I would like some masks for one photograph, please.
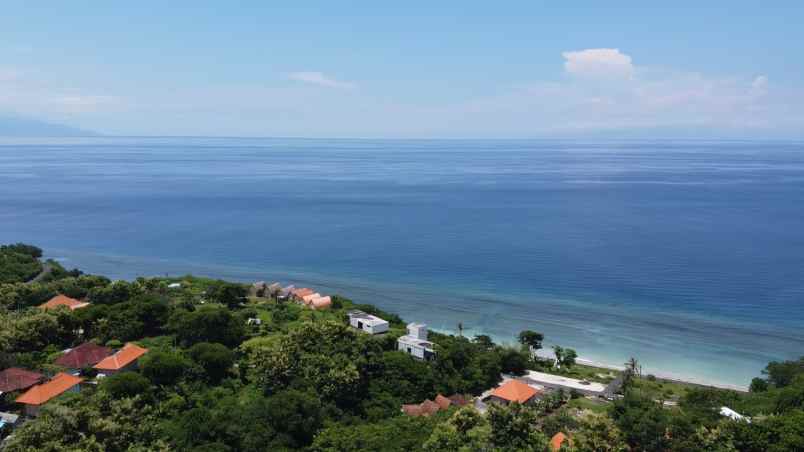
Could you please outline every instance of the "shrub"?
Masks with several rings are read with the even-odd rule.
[[[103,379],[100,385],[100,389],[109,393],[112,397],[116,399],[133,397],[139,395],[146,394],[150,391],[151,385],[148,379],[136,372],[124,372],[109,376]]]

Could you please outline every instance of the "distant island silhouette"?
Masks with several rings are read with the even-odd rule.
[[[62,124],[14,115],[6,115],[0,114],[0,137],[69,137],[92,136],[100,136],[96,132]]]

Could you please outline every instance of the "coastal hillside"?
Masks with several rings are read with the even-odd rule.
[[[118,281],[65,268],[55,261],[42,262],[42,249],[19,243],[0,248],[0,449],[4,452],[73,450],[112,451],[439,451],[734,451],[804,451],[804,359],[769,363],[763,375],[754,379],[747,393],[664,380],[642,373],[637,356],[618,371],[581,365],[574,350],[555,346],[552,360],[539,356],[545,336],[535,331],[521,331],[516,347],[495,344],[489,336],[443,335],[367,304],[356,304],[343,295],[321,293],[313,287],[295,287],[292,281],[262,281],[246,284],[196,277],[141,277],[131,281]]]
[[[22,244],[0,246],[0,283],[7,283],[24,282],[34,277],[44,268],[38,259],[42,254],[41,249]]]

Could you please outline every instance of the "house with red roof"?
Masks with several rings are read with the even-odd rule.
[[[48,301],[40,305],[39,304],[39,308],[46,310],[53,309],[63,306],[73,310],[79,309],[90,305],[90,302],[85,302],[60,294],[55,296]]]
[[[332,304],[332,300],[330,296],[319,296],[321,297],[314,298],[309,301],[308,306],[313,309],[317,310],[322,309],[326,309],[330,308]]]
[[[463,396],[456,394],[448,397],[438,394],[434,400],[427,399],[419,404],[408,404],[402,405],[402,412],[410,416],[429,416],[439,411],[448,409],[452,406],[458,406],[458,407],[466,405],[469,402]]]
[[[105,375],[109,375],[124,371],[133,370],[137,368],[139,358],[148,352],[148,349],[143,348],[133,343],[127,343],[124,347],[112,355],[105,358],[96,364],[94,368]]]
[[[19,368],[11,367],[0,372],[0,394],[17,391],[24,390],[39,383],[45,379],[43,375],[38,373]]]
[[[37,416],[42,405],[55,398],[67,392],[80,392],[80,383],[85,379],[65,373],[58,373],[49,381],[45,383],[33,386],[15,400],[18,403],[25,405],[25,414],[29,416]]]
[[[551,452],[557,452],[561,449],[562,445],[567,444],[571,449],[572,445],[572,441],[567,435],[562,432],[558,432],[550,439],[549,445]]]
[[[95,365],[103,359],[111,355],[113,352],[110,348],[98,345],[91,342],[86,342],[74,348],[66,350],[59,358],[55,360],[55,364],[68,369],[74,372]]]
[[[505,404],[515,403],[525,404],[530,403],[538,398],[542,392],[534,388],[519,380],[511,379],[494,389],[489,397],[489,401]]]
[[[303,302],[304,298],[305,297],[311,295],[315,293],[312,289],[308,288],[298,288],[300,289],[295,289],[291,292],[293,297],[299,302]]]

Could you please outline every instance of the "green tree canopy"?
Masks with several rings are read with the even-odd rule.
[[[221,306],[210,305],[201,307],[194,311],[177,310],[170,319],[170,327],[182,345],[187,346],[202,342],[213,342],[220,343],[228,347],[235,347],[242,341],[245,333],[244,324],[230,312],[228,308]]]
[[[217,383],[224,378],[234,362],[234,353],[224,345],[216,343],[209,343],[203,342],[194,345],[187,351],[192,360],[204,370],[206,377],[209,381]]]
[[[107,392],[115,399],[135,397],[136,396],[142,396],[148,393],[152,385],[149,380],[137,372],[122,372],[107,377],[103,379],[100,385],[100,389]]]
[[[779,362],[775,361],[769,363],[763,371],[763,374],[767,375],[768,382],[777,387],[783,387],[791,384],[797,375],[804,374],[804,355],[798,359]]]
[[[669,440],[666,436],[669,423],[668,412],[660,405],[651,398],[635,390],[626,391],[624,398],[616,400],[611,409],[610,415],[623,433],[626,440],[630,446],[638,450],[651,451],[665,451],[669,445]]]
[[[221,281],[219,281],[207,288],[207,296],[210,301],[224,305],[231,309],[235,309],[239,308],[240,304],[244,302],[248,292],[245,286],[241,284],[232,283]]]
[[[542,348],[542,342],[544,339],[544,335],[538,332],[530,330],[524,330],[519,333],[518,339],[521,344],[527,346],[533,352]]]
[[[179,353],[174,352],[155,350],[144,355],[140,360],[141,373],[150,380],[154,385],[165,386],[172,385],[178,382],[186,373],[189,369],[191,363]]]
[[[41,257],[41,250],[33,246],[20,244],[0,246],[0,284],[9,283],[25,282],[33,278],[42,271],[42,265],[38,258]]]

